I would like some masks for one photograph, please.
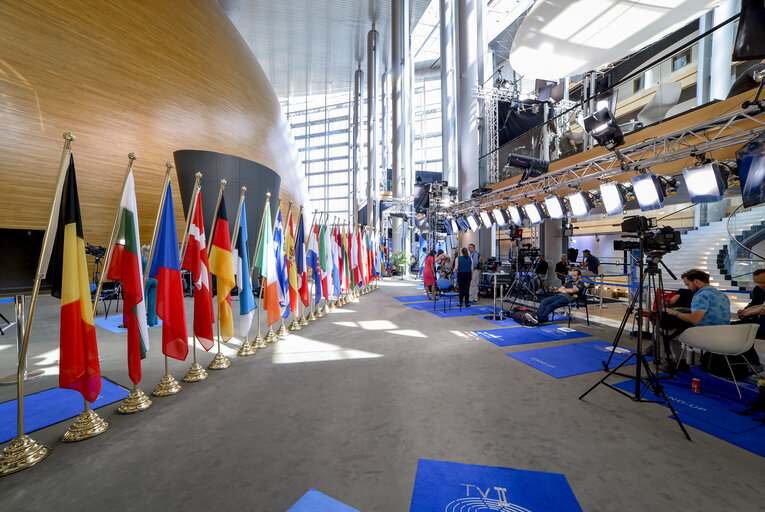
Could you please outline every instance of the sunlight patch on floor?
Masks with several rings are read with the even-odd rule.
[[[358,323],[361,328],[368,330],[382,330],[397,329],[398,327],[397,325],[387,320],[370,320],[366,321],[359,321]]]
[[[453,330],[448,332],[462,338],[468,338],[469,336],[464,333],[460,331]]]
[[[358,328],[358,324],[356,322],[350,321],[343,321],[339,322],[332,322],[336,325],[348,327]]]
[[[286,364],[308,362],[333,361],[355,359],[373,358],[382,357],[381,354],[346,348],[333,344],[317,341],[293,334],[286,339],[275,344],[272,360],[273,364]]]
[[[411,329],[401,329],[397,330],[385,331],[388,333],[404,336],[420,338],[427,338],[427,335],[417,330]]]

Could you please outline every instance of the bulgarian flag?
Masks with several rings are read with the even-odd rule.
[[[111,260],[106,278],[122,282],[126,326],[128,331],[127,340],[128,373],[132,382],[136,385],[141,381],[142,372],[141,359],[145,358],[149,345],[146,306],[144,299],[143,274],[140,253],[140,245],[134,179],[132,169],[128,175],[120,203],[119,230],[112,252]]]
[[[158,315],[162,320],[162,343],[164,355],[180,360],[185,360],[188,353],[188,343],[185,311],[174,210],[170,183],[168,183],[165,194],[165,198],[161,215],[149,276],[158,279],[157,287],[156,310]]]
[[[293,224],[293,217],[291,209],[288,218],[286,235],[285,239],[289,289],[289,297],[290,309],[294,315],[298,315],[298,275],[296,265],[296,259],[295,240]]]
[[[226,212],[225,199],[222,194],[216,223],[214,231],[209,259],[210,270],[212,274],[216,276],[217,284],[217,295],[219,327],[221,339],[226,343],[234,334],[233,316],[231,305],[230,291],[236,286],[230,236],[230,231]]]
[[[79,391],[87,401],[92,403],[98,398],[101,387],[101,376],[94,323],[77,186],[73,159],[70,153],[68,167],[59,203],[54,200],[54,211],[58,204],[58,220],[53,247],[50,271],[51,285],[51,295],[61,300],[60,339],[59,388]]]
[[[273,242],[273,232],[271,224],[271,220],[270,203],[267,203],[264,215],[258,254],[256,256],[255,264],[258,268],[263,279],[261,286],[264,286],[263,301],[263,305],[267,312],[267,324],[270,325],[278,321],[281,316],[280,310],[278,286],[279,286],[276,271],[276,257]]]

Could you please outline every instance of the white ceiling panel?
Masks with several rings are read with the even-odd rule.
[[[279,98],[352,89],[354,72],[359,64],[366,73],[367,34],[374,24],[379,33],[378,48],[381,63],[378,67],[381,74],[390,60],[391,32],[391,0],[217,0],[220,6],[240,32],[267,75]],[[421,17],[431,0],[410,0],[410,32]]]

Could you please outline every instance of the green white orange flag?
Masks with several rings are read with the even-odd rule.
[[[94,402],[98,397],[101,387],[101,377],[91,299],[78,193],[73,159],[70,154],[70,160],[62,192],[55,241],[53,245],[49,274],[51,281],[51,295],[61,299],[59,383],[59,388],[77,390],[89,402]]]
[[[276,268],[276,257],[273,242],[273,230],[271,220],[270,203],[267,203],[262,221],[261,238],[259,245],[259,251],[256,257],[255,264],[258,268],[263,279],[261,284],[264,288],[263,299],[263,305],[267,312],[267,324],[271,325],[281,318],[278,289],[278,282]]]
[[[127,339],[128,373],[132,382],[137,385],[141,380],[141,359],[145,358],[149,345],[146,306],[144,299],[143,276],[140,252],[140,245],[134,178],[131,170],[125,183],[120,204],[119,229],[112,252],[111,260],[107,275],[109,279],[121,282],[124,299],[124,308],[128,333]]]

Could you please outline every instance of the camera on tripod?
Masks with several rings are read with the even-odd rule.
[[[656,227],[655,219],[648,219],[642,216],[632,216],[624,219],[621,225],[622,231],[630,234],[622,235],[625,240],[614,240],[614,250],[629,251],[635,249],[641,249],[646,253],[666,253],[679,250],[679,247],[682,242],[680,232],[668,226],[660,227]]]
[[[97,258],[101,258],[105,256],[106,250],[105,246],[94,246],[90,244],[86,244],[85,250],[86,254],[91,255]]]

